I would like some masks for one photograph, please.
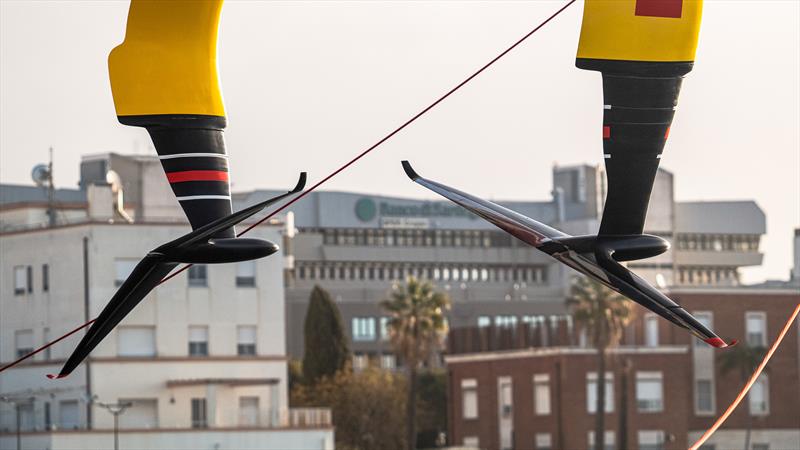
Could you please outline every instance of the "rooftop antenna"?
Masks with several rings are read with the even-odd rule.
[[[36,186],[47,188],[47,206],[48,226],[53,228],[56,224],[56,215],[54,206],[55,202],[53,175],[53,147],[49,146],[49,164],[38,164],[32,169],[31,176]]]

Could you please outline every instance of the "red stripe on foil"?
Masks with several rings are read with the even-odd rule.
[[[611,133],[610,126],[603,126],[603,139],[610,139],[611,135]]]
[[[663,17],[668,18],[681,18],[683,0],[636,0],[635,11],[635,16]]]
[[[228,176],[228,172],[224,171],[208,170],[197,170],[193,171],[172,172],[166,174],[169,183],[175,183],[195,181],[223,181],[227,182],[229,180]]]

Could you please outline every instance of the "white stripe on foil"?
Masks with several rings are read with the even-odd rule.
[[[211,157],[227,159],[229,157],[225,154],[211,153],[184,153],[182,154],[176,154],[159,156],[160,160],[180,158],[199,157]]]
[[[220,195],[197,195],[193,196],[176,197],[178,201],[196,200],[215,199],[230,200],[231,198],[230,196]]]

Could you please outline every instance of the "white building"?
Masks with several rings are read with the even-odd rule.
[[[284,258],[279,254],[259,260],[236,264],[195,266],[154,290],[93,352],[90,358],[66,379],[48,380],[45,374],[57,373],[83,334],[83,330],[23,363],[0,373],[0,449],[14,448],[19,437],[23,448],[41,449],[110,448],[113,444],[113,416],[98,403],[130,402],[131,406],[119,417],[119,444],[124,448],[222,448],[331,449],[334,443],[329,409],[292,410],[288,407],[284,288]],[[146,199],[129,209],[137,221],[130,224],[114,215],[109,186],[88,186],[88,205],[61,216],[70,218],[53,228],[29,228],[43,216],[42,202],[6,203],[0,213],[7,230],[0,237],[0,365],[4,365],[97,316],[138,260],[150,249],[190,231],[185,223],[148,220]],[[249,234],[281,244],[284,225],[275,223],[255,229]],[[166,183],[160,173],[147,183]]]

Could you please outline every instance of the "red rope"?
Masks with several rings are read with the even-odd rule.
[[[368,154],[443,101],[511,51],[575,2],[577,0],[571,0],[553,14],[497,56],[428,106],[342,166],[279,208],[250,226],[236,236],[238,237],[245,234],[307,195],[332,178]],[[32,352],[1,368],[1,372],[19,363],[93,323],[94,319],[56,340]],[[160,281],[159,285],[175,277],[189,268],[192,264],[186,264]]]
[[[0,368],[0,372],[4,371],[39,353],[40,352],[59,342],[87,327],[93,323],[97,319],[92,319],[92,320],[84,324],[53,341],[37,349],[32,352],[27,354],[20,358]]]

